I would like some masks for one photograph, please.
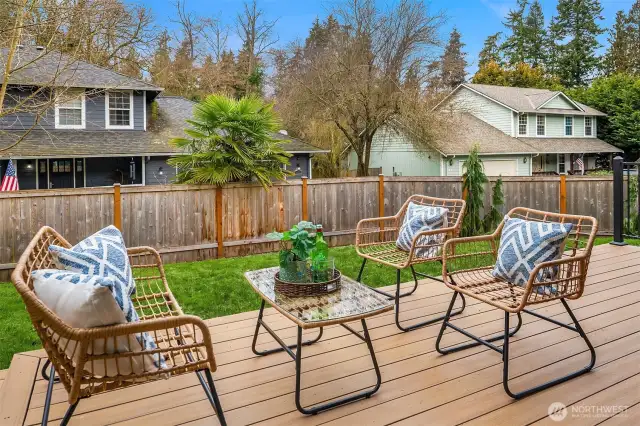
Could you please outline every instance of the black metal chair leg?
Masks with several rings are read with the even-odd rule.
[[[69,406],[60,424],[62,426],[66,426],[71,418],[79,402],[79,398],[75,403]]]
[[[590,363],[585,367],[572,373],[550,381],[538,386],[519,392],[512,392],[509,387],[509,333],[507,332],[509,325],[509,315],[505,312],[505,333],[503,351],[503,386],[506,393],[511,397],[515,399],[520,399],[562,383],[589,372],[595,366],[596,358],[595,350],[567,303],[564,299],[560,299],[567,312],[571,318],[575,327],[572,327],[562,324],[563,327],[571,329],[579,334],[583,339],[589,348],[591,357]],[[544,319],[551,320],[540,315],[535,315]]]
[[[217,393],[211,373],[211,372],[208,368],[204,370],[206,377],[206,382],[202,375],[202,370],[196,372],[199,380],[204,390],[206,395],[215,411],[219,421],[222,426],[226,426],[227,425],[223,410]]]
[[[287,346],[289,354],[293,356],[291,350],[297,347],[297,344],[285,345],[268,325],[263,322],[263,313],[265,305],[265,301],[262,302],[252,343],[252,350],[254,354],[261,356],[268,355],[274,353],[285,351],[284,346]],[[257,350],[256,346],[260,328],[262,326],[279,343],[281,347],[273,349],[261,351]],[[323,334],[323,327],[320,327],[318,336],[313,339],[301,343],[303,346],[307,346],[317,342],[320,340]]]
[[[395,301],[395,321],[397,326],[401,331],[406,332],[442,321],[448,316],[446,315],[440,316],[408,326],[404,326],[400,324],[400,299],[403,295],[399,295],[400,289],[400,270],[398,270],[396,280],[397,287]],[[449,317],[457,315],[463,312],[466,306],[466,300],[462,294],[460,294],[462,302],[462,306],[456,311],[452,313],[448,311]],[[417,280],[416,273],[413,267],[411,269],[417,287]],[[449,308],[452,309],[455,301],[455,295]]]
[[[47,359],[44,364],[41,370],[41,375],[44,380],[49,381],[50,376],[49,375],[47,372],[47,368],[48,370],[52,362],[48,359]],[[59,377],[56,377],[55,379],[55,383],[57,383],[60,381]]]
[[[490,342],[498,341],[504,339],[504,334],[502,333],[486,338],[480,338],[471,334],[468,332],[454,325],[449,322],[449,318],[446,314],[443,323],[436,341],[436,349],[440,354],[444,355],[479,346],[480,345],[484,345],[499,352],[501,352],[495,345],[491,345]],[[449,327],[474,340],[474,342],[462,344],[447,348],[441,348],[440,344],[444,333],[447,327]],[[522,318],[521,313],[517,313],[518,322],[515,328],[511,330],[508,334],[511,337],[519,331],[522,325]],[[453,298],[449,309],[451,309],[456,296],[458,294],[457,291]]]
[[[47,425],[48,419],[53,388],[55,381],[55,369],[52,364],[50,369],[50,373],[45,376],[45,371],[43,366],[42,372],[42,376],[47,378],[49,383],[48,384],[43,410],[42,425]],[[47,360],[44,367],[46,367],[48,362],[50,364],[51,363]]]
[[[377,392],[381,385],[381,375],[367,326],[363,318],[361,322],[363,330],[363,336],[359,336],[367,345],[373,364],[377,379],[375,386],[371,389],[351,396],[335,400],[328,403],[316,405],[307,409],[303,407],[300,400],[301,392],[301,371],[302,349],[302,328],[298,327],[297,345],[298,347],[295,358],[296,368],[296,384],[295,401],[297,409],[304,414],[315,414],[339,406],[356,401],[361,399],[368,398]],[[352,329],[345,327],[353,333],[355,333]]]

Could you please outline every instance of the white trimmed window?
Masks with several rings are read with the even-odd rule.
[[[546,116],[542,115],[538,115],[537,117],[536,115],[536,135],[539,136],[545,136],[546,134]]]
[[[111,129],[133,129],[134,125],[133,116],[133,91],[121,90],[123,91],[108,91],[106,94],[106,128]]]
[[[69,89],[60,94],[55,105],[55,128],[60,129],[85,129],[85,95],[83,89],[76,90],[74,89]]]
[[[573,136],[573,117],[571,116],[566,116],[565,119],[565,133],[564,131],[565,136]]]
[[[521,114],[518,118],[518,135],[521,136],[526,136],[527,134],[527,126],[528,116],[525,114]]]
[[[585,116],[584,119],[584,135],[587,136],[593,136],[593,119],[594,118]]]

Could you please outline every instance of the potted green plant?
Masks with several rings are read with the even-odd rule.
[[[301,221],[289,230],[284,232],[273,232],[266,235],[267,238],[280,242],[279,261],[281,279],[291,282],[310,282],[309,269],[307,264],[315,247],[315,235],[310,232],[315,229],[315,225],[311,222],[307,221]]]

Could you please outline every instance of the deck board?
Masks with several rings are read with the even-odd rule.
[[[640,423],[640,248],[604,245],[595,247],[584,296],[569,303],[596,348],[598,359],[593,372],[520,401],[513,401],[502,390],[502,363],[499,355],[483,346],[444,356],[435,352],[435,341],[440,326],[437,324],[403,334],[394,325],[392,312],[371,318],[368,323],[383,379],[382,388],[373,397],[313,416],[304,416],[295,409],[293,392],[295,384],[294,365],[285,353],[256,358],[250,348],[257,312],[244,313],[205,321],[211,329],[219,370],[213,375],[229,425],[263,424],[282,425],[424,424],[451,425],[463,423],[500,425],[553,424],[546,414],[550,403],[558,401],[567,405],[569,413],[587,406],[629,405],[628,410],[613,418],[566,418],[566,424],[615,425]],[[215,424],[214,413],[195,376],[191,374],[97,395],[81,401],[70,424],[169,425],[194,425]],[[374,375],[365,345],[341,327],[326,327],[322,341],[303,349],[302,401],[311,404],[359,391],[374,383]],[[589,361],[586,347],[575,333],[525,314],[523,328],[514,336],[510,349],[512,388],[533,385],[581,367]],[[7,409],[7,385],[21,389],[21,396],[10,395],[12,424],[39,425],[47,384],[36,374],[43,351],[35,351],[20,355],[21,362],[29,364],[29,374],[12,374],[14,362],[6,376],[0,376],[0,409]],[[424,280],[415,295],[403,299],[402,317],[409,321],[444,313],[452,294],[439,282]],[[453,322],[479,335],[488,336],[501,332],[503,312],[468,299],[467,310]],[[295,326],[273,309],[267,309],[264,318],[290,344],[295,337]],[[55,385],[49,423],[57,425],[67,406],[67,394],[60,385]],[[540,313],[568,322],[569,318],[559,302],[533,306]],[[465,341],[465,337],[449,329],[443,341],[447,345]],[[259,340],[263,349],[274,345],[263,331]]]

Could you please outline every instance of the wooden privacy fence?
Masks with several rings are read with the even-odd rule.
[[[157,248],[167,262],[186,261],[251,254],[275,250],[278,246],[264,237],[273,230],[283,230],[304,219],[322,223],[331,245],[353,244],[356,224],[361,219],[395,214],[411,194],[422,194],[445,198],[459,198],[461,194],[461,179],[452,177],[381,177],[293,180],[275,184],[269,192],[252,184],[231,184],[223,188],[184,185],[72,189],[66,190],[24,191],[0,194],[0,281],[7,281],[10,271],[32,237],[42,225],[52,226],[73,243],[110,224],[116,224],[122,231],[128,246],[148,245]],[[516,206],[594,216],[600,221],[600,231],[612,232],[613,189],[612,177],[514,177],[504,178],[505,212]],[[490,206],[491,192],[488,184],[485,193],[485,206]]]

